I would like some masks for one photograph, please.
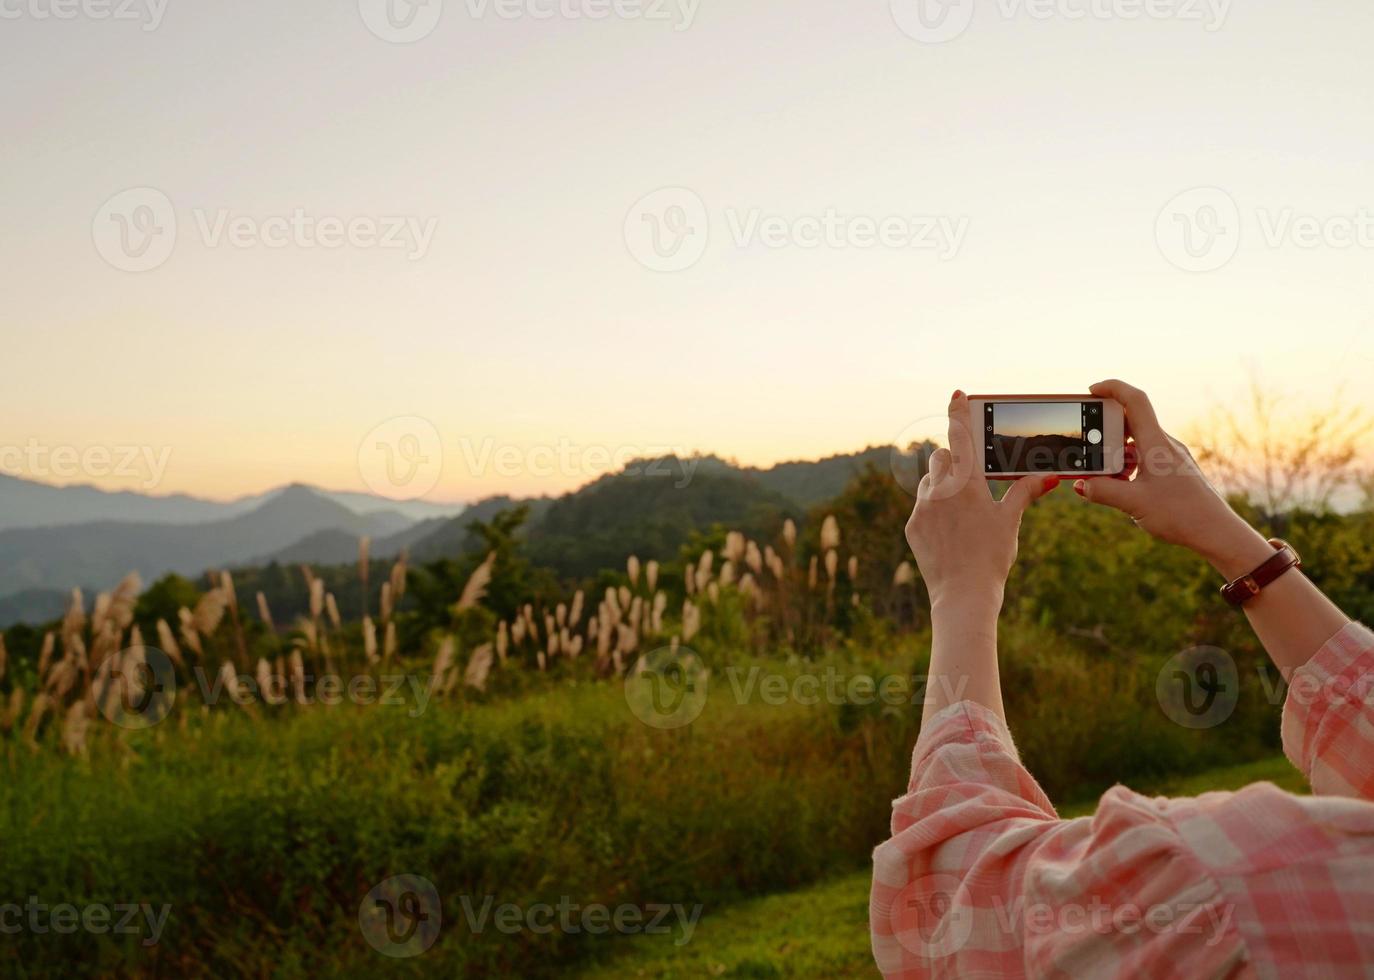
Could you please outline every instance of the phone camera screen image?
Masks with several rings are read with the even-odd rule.
[[[988,402],[984,407],[985,468],[987,473],[1031,473],[1100,472],[1104,470],[1103,423],[1103,402]]]

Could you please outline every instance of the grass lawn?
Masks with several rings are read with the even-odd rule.
[[[675,947],[672,936],[642,936],[620,943],[611,955],[574,974],[581,980],[617,980],[623,978],[670,980],[705,977],[742,978],[878,977],[870,952],[867,919],[869,872],[861,871],[810,888],[748,901],[712,915],[709,910],[702,916],[691,942]],[[1141,790],[1156,795],[1193,796],[1211,790],[1231,790],[1265,779],[1291,792],[1308,792],[1304,779],[1282,756],[1247,764],[1213,770],[1152,785]],[[1096,808],[1096,799],[1060,808],[1065,818],[1091,814]]]

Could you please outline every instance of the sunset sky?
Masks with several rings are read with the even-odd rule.
[[[1068,15],[1088,8],[1071,0],[1047,20],[982,2],[962,36],[937,44],[908,36],[911,0],[857,4],[760,0],[667,4],[676,21],[499,15],[478,0],[446,1],[431,34],[407,44],[377,36],[374,0],[165,4],[140,21],[40,18],[49,4],[25,2],[0,21],[5,230],[0,238],[5,367],[0,447],[144,447],[167,456],[163,478],[0,468],[39,479],[230,497],[297,480],[353,491],[371,487],[359,454],[388,419],[420,418],[438,438],[443,464],[426,496],[447,501],[570,489],[635,451],[704,450],[762,465],[936,432],[951,390],[1058,393],[1121,375],[1153,393],[1166,424],[1179,429],[1243,392],[1251,376],[1317,405],[1337,383],[1374,408],[1374,185],[1370,180],[1374,77],[1367,66],[1374,7],[1359,0],[1229,4],[1223,23]],[[175,247],[150,272],[118,269],[106,254],[122,220],[138,233],[150,211],[112,215],[106,202],[132,188],[151,188],[175,209]],[[689,232],[705,251],[681,271],[654,270],[653,234],[665,249]],[[287,225],[294,214],[347,226],[358,240],[331,249]],[[366,244],[368,224],[395,225],[401,249]],[[870,241],[884,224],[907,244]]]
[[[1082,411],[1079,403],[999,403],[994,408],[995,435],[1011,438],[1026,438],[1042,435],[1063,435],[1079,438],[1083,436]]]

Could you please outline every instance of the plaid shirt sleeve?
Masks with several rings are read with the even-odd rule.
[[[1291,762],[1306,775],[1315,793],[1374,801],[1374,633],[1359,623],[1351,623],[1332,638],[1308,663],[1293,673],[1285,703],[1282,730],[1284,749]]]
[[[1035,780],[1021,764],[1006,726],[992,711],[964,701],[944,709],[925,724],[915,750],[909,792],[894,802],[891,838],[875,850],[870,912],[873,951],[881,973],[890,980],[924,977],[962,977],[1140,975],[1163,978],[1232,975],[1244,959],[1244,947],[1228,916],[1220,890],[1182,844],[1176,831],[1154,803],[1118,787],[1104,796],[1096,818],[1062,821]],[[1170,917],[1171,929],[1142,928],[1145,915]]]
[[[1331,639],[1292,679],[1284,717],[1284,746],[1323,796],[1297,798],[1266,783],[1191,799],[1148,799],[1119,786],[1104,794],[1094,817],[1060,821],[1048,799],[1020,762],[1007,728],[995,714],[969,701],[952,705],[926,721],[915,748],[909,791],[893,803],[892,837],[875,850],[870,920],[875,961],[888,980],[924,977],[1087,976],[1207,977],[1367,975],[1374,958],[1374,928],[1367,923],[1374,904],[1374,808],[1365,802],[1374,792],[1374,726],[1367,696],[1374,681],[1374,633],[1354,624]]]

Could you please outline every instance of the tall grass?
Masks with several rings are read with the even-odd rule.
[[[494,552],[477,566],[451,604],[451,628],[431,631],[413,651],[398,650],[397,607],[407,592],[407,562],[403,555],[377,593],[381,632],[368,614],[369,541],[360,540],[358,570],[364,613],[358,623],[344,623],[334,596],[309,566],[300,567],[309,595],[308,614],[286,631],[279,630],[264,594],[255,594],[256,623],[249,623],[229,571],[209,574],[212,584],[194,604],[178,608],[175,626],[160,618],[154,625],[158,645],[148,644],[133,617],[142,582],[133,572],[110,592],[97,594],[89,613],[80,590],[74,590],[65,618],[46,634],[28,686],[17,677],[10,679],[11,701],[0,722],[34,749],[50,744],[73,754],[85,753],[92,720],[142,714],[161,686],[175,686],[182,702],[200,692],[200,705],[222,711],[243,705],[258,720],[257,707],[282,708],[318,703],[313,687],[324,676],[377,675],[398,666],[427,673],[434,693],[442,696],[485,691],[492,674],[521,670],[605,679],[623,676],[640,666],[644,653],[660,646],[678,647],[693,642],[701,632],[737,638],[742,651],[755,652],[775,645],[820,651],[833,644],[861,601],[856,586],[858,555],[840,561],[840,527],[834,516],[825,517],[820,534],[824,574],[816,554],[807,565],[798,556],[795,525],[788,521],[773,544],[760,544],[729,531],[719,552],[706,549],[685,565],[680,584],[660,581],[660,563],[627,556],[623,584],[606,587],[593,611],[582,589],[542,610],[527,602],[510,620],[476,617],[488,636],[473,638],[471,614],[479,612],[493,574]],[[891,591],[911,591],[916,583],[896,570]],[[205,697],[206,678],[214,679],[215,698]]]

